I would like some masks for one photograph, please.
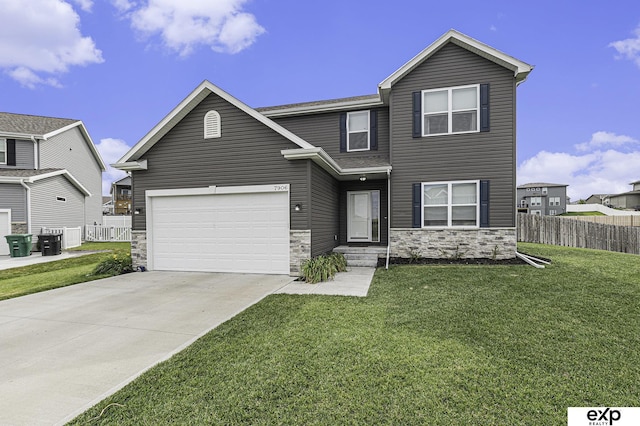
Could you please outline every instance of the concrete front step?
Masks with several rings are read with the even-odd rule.
[[[365,267],[376,267],[378,263],[378,258],[386,254],[386,247],[375,246],[365,247],[359,247],[339,246],[334,249],[334,252],[338,252],[344,254],[348,266],[354,267],[358,266]]]
[[[372,259],[364,260],[347,260],[347,265],[351,267],[377,267],[378,261],[377,257],[376,259],[370,260]]]

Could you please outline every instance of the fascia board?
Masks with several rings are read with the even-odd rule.
[[[322,105],[290,108],[276,109],[262,112],[263,115],[269,118],[274,117],[281,117],[295,115],[302,115],[306,114],[330,112],[353,109],[356,108],[374,108],[384,106],[384,102],[381,100],[373,101],[369,100],[365,101],[353,101],[321,106]]]
[[[313,146],[288,130],[274,122],[210,82],[205,80],[200,85],[166,116],[146,135],[115,164],[126,163],[139,158],[151,148],[156,143],[174,126],[211,93],[215,94],[241,110],[302,148],[313,148]]]
[[[291,160],[310,159],[337,178],[347,176],[367,174],[387,173],[391,171],[392,167],[390,166],[369,167],[357,168],[342,168],[321,148],[315,148],[311,149],[300,149],[282,150],[281,153],[287,160]]]
[[[379,92],[382,93],[391,89],[394,84],[417,66],[436,52],[449,41],[451,41],[458,45],[512,70],[517,81],[524,81],[533,68],[532,66],[455,30],[451,29],[426,48],[419,53],[397,70],[379,84]]]
[[[111,164],[111,166],[117,169],[125,171],[129,171],[146,170],[148,169],[148,160],[144,160],[140,161],[135,161]]]
[[[19,133],[5,132],[0,132],[0,138],[13,139],[29,140],[33,137],[37,139],[43,139],[43,135],[36,135]]]
[[[59,129],[55,130],[40,137],[40,139],[47,140],[53,137],[61,134],[75,127],[78,127],[96,160],[103,171],[107,169],[106,165],[103,160],[88,132],[82,121],[78,121],[68,125]],[[34,137],[38,138],[37,136]]]

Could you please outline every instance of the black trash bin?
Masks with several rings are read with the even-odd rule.
[[[50,256],[57,255],[61,254],[61,242],[62,234],[39,234],[38,239],[39,245],[43,256]]]

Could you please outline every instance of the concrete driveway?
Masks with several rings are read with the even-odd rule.
[[[215,327],[292,281],[288,276],[234,274],[150,272],[125,275],[21,297],[0,302],[0,425],[14,425],[63,424],[126,384],[154,365],[178,352]]]

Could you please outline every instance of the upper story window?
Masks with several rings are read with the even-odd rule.
[[[549,197],[549,206],[559,206],[560,204],[560,198],[559,196],[557,197]]]
[[[422,91],[422,102],[423,122],[422,135],[427,136],[457,133],[478,132],[480,116],[479,112],[480,96],[479,85],[471,85],[441,89],[427,90]]]
[[[479,194],[480,186],[479,181],[456,181],[454,182],[428,182],[422,184],[423,227],[478,227],[479,223]]]
[[[366,151],[370,149],[370,118],[369,111],[362,111],[358,112],[349,112],[347,115],[347,152],[356,151]]]
[[[211,110],[206,113],[204,120],[204,139],[213,138],[217,138],[221,137],[221,118],[219,113],[215,110]]]
[[[0,164],[7,164],[7,146],[6,139],[0,139]]]
[[[540,197],[531,197],[531,205],[534,206],[541,206],[542,198]]]

